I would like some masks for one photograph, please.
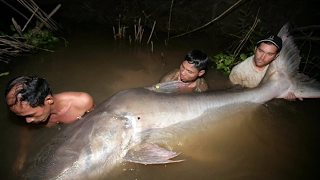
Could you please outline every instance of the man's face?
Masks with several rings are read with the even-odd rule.
[[[259,68],[262,68],[266,66],[274,60],[279,56],[279,53],[277,53],[277,48],[276,46],[271,44],[267,44],[262,42],[259,47],[256,47],[255,50],[255,54],[253,59],[254,59],[255,66]]]
[[[181,81],[186,83],[195,81],[198,77],[203,75],[205,71],[203,70],[200,71],[187,61],[185,59],[180,66],[180,79]]]
[[[50,105],[46,101],[44,106],[38,106],[34,108],[29,105],[29,103],[24,101],[20,102],[19,100],[21,96],[19,93],[18,98],[18,102],[12,106],[11,105],[10,110],[19,116],[24,117],[27,123],[37,123],[44,122],[49,118],[50,114]],[[13,104],[14,98],[9,98],[12,97],[13,97],[13,92],[9,92],[7,96],[7,104]]]

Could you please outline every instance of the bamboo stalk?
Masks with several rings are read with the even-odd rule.
[[[171,4],[169,17],[168,24],[168,32],[167,43],[165,44],[168,44],[170,35],[171,25],[171,20],[172,12],[173,4],[174,0],[172,0]]]
[[[53,9],[51,13],[44,19],[46,22],[56,13],[61,6],[61,4],[59,4],[54,8],[56,9]],[[43,26],[43,24],[42,24],[39,26],[40,30]]]
[[[156,21],[154,21],[154,22],[151,33],[150,34],[149,38],[147,42],[147,44],[148,44],[150,40],[153,33],[155,27]]]
[[[260,21],[260,19],[258,19],[258,15],[260,10],[260,7],[259,9],[256,16],[254,23],[244,38],[243,38],[238,46],[234,52],[234,57],[236,57],[239,53],[247,41],[257,25]]]
[[[60,4],[50,13],[50,17],[36,5],[32,0],[27,0],[30,2],[26,2],[25,0],[17,0],[20,4],[24,6],[25,8],[31,12],[35,12],[38,7],[39,9],[35,15],[39,21],[40,20],[47,28],[54,30],[58,30],[59,29],[59,25],[53,20],[50,18],[60,7],[61,6]]]
[[[122,26],[122,34],[123,38],[125,38],[126,30],[125,31],[126,27],[124,26]]]
[[[1,0],[1,1],[15,11],[19,14],[24,18],[27,20],[29,19],[23,14],[12,6],[3,0]]]
[[[118,27],[118,34],[119,36],[121,34],[120,30],[121,32],[121,27],[120,23],[121,19],[121,14],[119,14],[119,18]]]
[[[21,28],[14,19],[15,18],[12,18],[12,22],[14,26],[18,33],[19,33],[20,37],[23,37],[23,32],[22,34]]]
[[[163,64],[164,66],[166,64],[164,54],[165,53],[161,52],[161,56]]]
[[[151,47],[152,57],[153,55],[153,41],[151,41]]]
[[[117,39],[116,36],[115,29],[113,25],[113,31],[114,39],[116,40]]]
[[[142,29],[139,40],[140,45],[141,43],[144,31],[144,29]]]
[[[23,32],[31,20],[38,10],[38,7],[33,13],[32,15],[28,20],[26,24],[25,23],[23,30],[22,28],[22,32]]]

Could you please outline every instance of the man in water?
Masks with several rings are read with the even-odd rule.
[[[12,112],[19,116],[24,117],[27,123],[33,123],[37,124],[43,122],[45,122],[48,127],[58,123],[71,123],[75,121],[85,114],[93,109],[95,105],[92,97],[88,93],[82,92],[64,92],[57,94],[52,94],[51,89],[47,81],[43,78],[32,76],[19,76],[8,82],[5,89],[5,99],[8,106]],[[27,130],[29,129],[22,129],[21,131],[20,146],[18,150],[16,159],[13,165],[13,172],[16,173],[22,169],[27,153],[27,148],[33,134]]]
[[[248,88],[252,88],[258,86],[265,74],[268,68],[270,63],[275,60],[279,55],[282,48],[282,39],[276,35],[271,35],[258,41],[254,51],[254,55],[249,57],[244,61],[239,64],[233,68],[229,76],[229,78],[233,84],[244,87]],[[289,92],[285,98],[292,101],[296,99],[294,93]],[[298,98],[301,100],[303,98]]]
[[[160,82],[179,81],[186,83],[185,89],[186,88],[191,91],[196,92],[203,92],[208,90],[208,86],[203,76],[205,74],[207,66],[208,58],[206,54],[200,50],[195,49],[191,51],[186,55],[184,60],[180,66],[180,69],[175,69],[167,74],[163,77],[161,78]]]
[[[15,113],[16,115],[24,117],[27,123],[34,123],[47,122],[48,126],[57,123],[70,123],[78,119],[86,113],[94,108],[94,102],[92,97],[88,93],[82,92],[64,92],[57,94],[52,94],[51,89],[48,83],[44,78],[40,78],[35,76],[20,76],[13,79],[7,83],[5,91],[5,99],[7,104],[11,111]]]

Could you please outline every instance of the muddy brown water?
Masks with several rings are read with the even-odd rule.
[[[131,163],[119,163],[110,174],[102,179],[136,180],[163,179],[220,179],[224,180],[239,179],[315,179],[319,176],[320,164],[319,150],[320,140],[320,130],[319,115],[320,99],[307,99],[303,101],[290,102],[276,99],[263,104],[245,104],[230,106],[214,110],[200,118],[196,122],[182,128],[177,126],[153,132],[150,141],[177,152],[182,152],[176,159],[184,159],[184,162],[164,165],[143,165]],[[67,48],[61,46],[54,53],[40,52],[28,58],[18,61],[15,68],[8,76],[0,77],[1,92],[3,93],[5,84],[12,78],[19,75],[37,75],[46,78],[52,87],[54,93],[65,91],[86,91],[92,95],[97,104],[99,104],[118,91],[125,89],[153,85],[167,72],[179,66],[185,55],[189,51],[196,48],[202,49],[210,55],[215,52],[215,43],[207,42],[205,38],[191,39],[187,37],[171,41],[166,48],[161,40],[154,43],[154,51],[150,51],[150,44],[141,46],[130,44],[126,42],[116,42],[104,32],[96,33],[85,32],[73,32],[72,36],[68,37],[69,44]],[[0,174],[5,179],[16,179],[10,171],[19,150],[19,142],[24,139],[20,132],[31,126],[19,119],[6,108],[4,101],[0,105],[0,139],[1,149]],[[211,70],[205,75],[211,90],[226,88],[230,86],[227,76],[215,71]],[[50,138],[52,130],[39,135]],[[164,53],[164,60],[159,54]],[[40,128],[33,131],[39,131],[44,128]]]

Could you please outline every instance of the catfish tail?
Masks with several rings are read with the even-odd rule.
[[[276,60],[272,62],[277,70],[279,70],[290,76],[290,77],[297,73],[299,69],[300,60],[301,58],[299,54],[300,52],[295,44],[292,36],[290,36],[288,31],[289,29],[289,23],[286,23],[281,29],[278,34],[278,35],[282,40],[283,44],[282,49],[279,56]]]

